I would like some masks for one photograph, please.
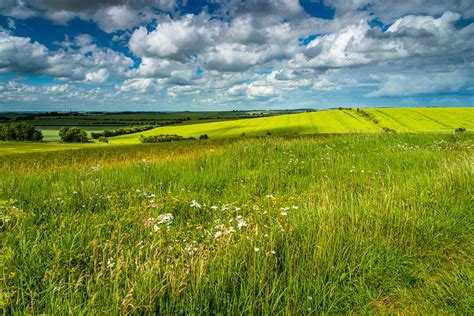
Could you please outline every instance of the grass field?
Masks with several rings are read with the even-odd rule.
[[[366,135],[242,138],[157,144],[91,147],[73,151],[15,154],[0,157],[0,310],[7,314],[106,314],[129,313],[190,314],[311,314],[336,313],[474,314],[473,269],[473,161],[474,139],[472,134],[380,134]],[[325,124],[339,124],[349,130],[345,122],[359,121],[358,129],[377,130],[341,110],[337,119],[327,118]]]
[[[273,135],[292,135],[338,133],[367,133],[382,132],[385,127],[397,132],[452,132],[460,126],[472,131],[474,127],[474,108],[425,108],[409,109],[402,108],[388,109],[366,109],[365,111],[372,114],[378,123],[363,116],[355,110],[334,110],[282,115],[270,117],[207,123],[183,126],[167,126],[140,133],[115,137],[110,139],[112,143],[138,143],[140,134],[146,136],[164,134],[175,134],[187,137],[198,137],[203,134],[207,134],[212,138],[220,138],[237,137],[243,134],[247,136],[263,136],[269,133]]]
[[[59,132],[59,130],[63,127],[61,126],[41,126],[36,129],[42,130],[41,131],[43,135],[43,140],[48,142],[55,141],[60,141]],[[125,127],[122,125],[115,126],[113,125],[108,125],[102,126],[98,125],[100,126],[79,126],[80,128],[84,130],[88,133],[88,137],[92,137],[90,135],[91,132],[102,132],[107,129],[110,130],[114,130],[119,129]]]

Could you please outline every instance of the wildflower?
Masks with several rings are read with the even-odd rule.
[[[158,225],[154,224],[153,228],[154,232],[158,232],[160,229],[160,227]]]
[[[115,266],[115,262],[113,258],[109,258],[107,261],[107,268],[110,269],[114,267]]]
[[[218,206],[214,205],[210,207],[212,210],[217,210],[218,208]]]
[[[223,224],[219,224],[215,226],[214,229],[218,230],[222,230],[225,226]]]
[[[213,239],[216,239],[222,235],[222,232],[220,231],[216,231],[218,232],[214,233],[213,237],[215,238]]]
[[[195,207],[199,209],[203,208],[201,207],[203,206],[196,201],[197,200],[192,200],[191,203],[190,207],[191,205],[191,207]]]
[[[281,212],[282,217],[283,216],[287,216],[288,215],[287,212]]]
[[[236,207],[235,210],[236,211],[240,211],[242,209],[240,207]]]
[[[260,249],[257,247],[254,248],[255,252],[259,252]]]
[[[96,172],[99,171],[100,165],[96,165],[96,166],[91,167],[92,170]]]
[[[198,250],[199,249],[195,246],[196,242],[195,241],[189,245],[185,249],[185,250],[188,254],[189,256],[193,256]]]
[[[172,214],[170,213],[162,213],[164,214],[160,214],[157,219],[157,224],[163,224],[170,225],[172,222],[174,218]]]
[[[292,208],[293,209],[297,210],[299,207],[295,205],[293,205]]]
[[[287,211],[291,209],[288,207],[283,207],[279,209],[283,210],[281,211]]]
[[[2,218],[2,221],[5,223],[7,223],[11,221],[12,219],[12,217],[8,215],[4,215]]]
[[[266,198],[271,199],[275,198],[274,197],[272,194],[268,194],[267,196],[266,194]]]
[[[228,234],[233,233],[235,232],[235,228],[231,226],[227,231],[226,233]]]
[[[238,220],[237,227],[240,229],[247,226],[247,222],[246,224],[245,220]]]

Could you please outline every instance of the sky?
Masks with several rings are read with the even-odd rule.
[[[225,0],[219,1],[189,0],[0,0],[0,111],[192,111],[398,106],[474,106],[474,0],[396,0],[316,0],[312,1],[280,0],[262,1]]]

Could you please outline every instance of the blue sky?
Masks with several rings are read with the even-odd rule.
[[[333,0],[297,1],[287,0],[259,1],[228,0],[224,1],[106,0],[0,0],[0,111],[110,111],[235,110],[258,109],[319,108],[346,106],[474,106],[474,2],[454,0],[411,1],[359,0]]]

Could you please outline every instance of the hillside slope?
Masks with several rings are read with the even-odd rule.
[[[207,134],[212,138],[238,137],[244,134],[248,136],[263,136],[269,133],[273,135],[284,135],[330,133],[364,133],[383,132],[384,128],[398,132],[452,132],[455,128],[463,127],[469,130],[474,129],[474,108],[386,108],[382,109],[366,109],[362,111],[350,110],[332,110],[275,116],[262,118],[237,120],[180,126],[166,126],[140,133],[110,138],[112,143],[137,143],[141,134],[147,136],[165,134],[175,134],[187,137],[198,137],[203,134]]]

